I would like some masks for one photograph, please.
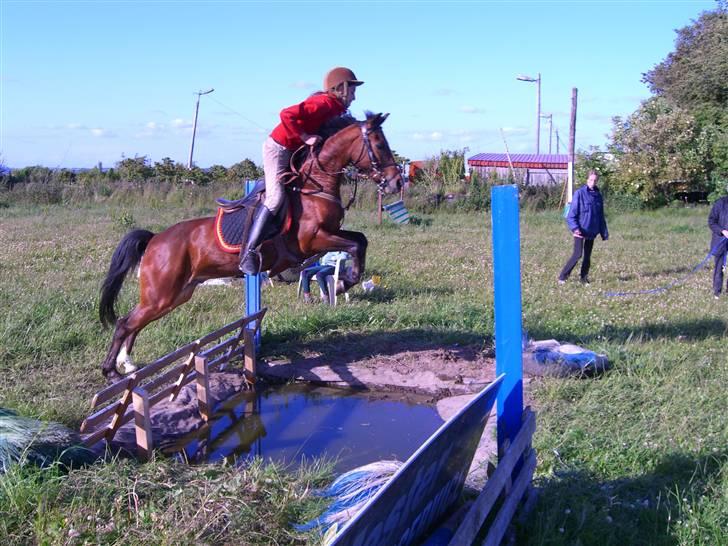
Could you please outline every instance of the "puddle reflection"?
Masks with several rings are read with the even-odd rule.
[[[337,458],[336,471],[341,472],[375,461],[394,458],[405,461],[443,422],[433,406],[392,399],[376,399],[364,394],[338,389],[300,385],[288,385],[255,392],[243,392],[220,405],[210,422],[163,451],[192,462],[212,462],[224,460],[239,464],[256,456],[286,464],[294,464],[317,457]]]

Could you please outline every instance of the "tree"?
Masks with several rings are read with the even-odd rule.
[[[154,175],[161,180],[177,183],[185,179],[188,174],[186,167],[180,163],[175,163],[170,157],[164,157],[161,161],[154,164]]]
[[[615,155],[615,175],[612,187],[626,193],[639,196],[646,204],[653,205],[663,204],[671,200],[677,191],[704,191],[708,189],[708,159],[711,148],[708,131],[699,127],[694,117],[687,111],[672,105],[664,98],[655,97],[645,100],[637,111],[624,120],[618,117],[614,118],[609,150]]]
[[[696,22],[677,31],[675,50],[651,70],[643,75],[643,80],[656,95],[661,96],[684,108],[692,109],[696,108],[725,109],[728,99],[728,13],[723,2],[716,11],[702,13]]]
[[[232,181],[256,180],[263,177],[264,174],[262,169],[255,164],[252,160],[246,158],[242,161],[231,166],[228,170],[228,178]]]
[[[728,1],[720,0],[716,10],[704,12],[690,25],[676,31],[675,50],[651,70],[643,75],[643,80],[656,96],[642,103],[638,110],[626,119],[614,118],[611,148],[617,162],[613,188],[639,196],[646,203],[654,204],[671,199],[675,191],[713,191],[728,192],[728,77]]]
[[[143,182],[150,178],[154,175],[154,171],[150,164],[150,160],[145,156],[136,156],[133,158],[125,158],[116,164],[116,168],[119,176],[122,180],[134,182]]]

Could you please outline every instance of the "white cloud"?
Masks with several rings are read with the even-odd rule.
[[[464,113],[473,113],[471,114],[479,113],[483,113],[484,111],[483,109],[473,106],[470,105],[460,106],[460,111]]]
[[[429,133],[425,133],[417,132],[412,135],[412,140],[423,141],[438,141],[442,140],[443,136],[441,132],[437,131],[433,131]]]
[[[155,121],[149,121],[144,125],[142,130],[136,133],[135,138],[146,138],[158,136],[163,134],[167,131],[167,127],[163,124],[159,123]]]
[[[293,88],[300,89],[308,89],[315,88],[316,84],[301,80],[294,82],[289,85]]]
[[[114,136],[116,135],[112,132],[106,129],[102,128],[91,128],[90,131],[92,135],[93,136],[99,138],[109,138]]]
[[[531,130],[526,128],[520,127],[508,127],[508,126],[502,128],[503,132],[510,135],[524,135],[528,134]]]
[[[191,129],[192,127],[192,122],[178,118],[176,118],[171,121],[172,128],[173,127],[176,129]]]

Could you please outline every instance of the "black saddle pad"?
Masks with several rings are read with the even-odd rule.
[[[254,209],[251,207],[242,207],[226,213],[222,208],[221,216],[218,223],[219,229],[219,234],[223,242],[229,246],[239,246],[242,244],[244,235],[247,229],[248,221],[248,216]]]
[[[218,239],[225,251],[232,252],[239,252],[241,246],[247,238],[247,236],[252,220],[252,216],[256,207],[256,203],[251,203],[239,208],[228,210],[222,207],[219,208],[216,219],[216,231]],[[287,217],[288,209],[288,200],[285,199],[277,214],[269,223],[263,239],[270,239],[280,232]]]

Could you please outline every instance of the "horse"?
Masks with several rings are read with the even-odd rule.
[[[215,241],[215,217],[204,217],[180,222],[159,233],[138,229],[127,233],[114,251],[108,271],[101,288],[98,317],[104,326],[114,325],[112,340],[102,366],[102,373],[109,384],[122,378],[116,366],[123,366],[125,374],[135,370],[131,354],[136,337],[143,328],[188,301],[199,284],[210,279],[243,275],[238,269],[239,254],[224,252]],[[346,251],[353,257],[353,263],[350,275],[344,282],[347,289],[360,281],[366,262],[367,239],[363,233],[341,229],[345,211],[341,200],[340,189],[346,168],[351,165],[377,183],[380,193],[396,193],[402,185],[401,173],[381,127],[388,115],[367,113],[366,120],[358,121],[350,118],[347,125],[324,141],[319,151],[310,153],[286,189],[289,205],[289,228],[261,245],[261,268],[272,276],[324,251]],[[117,319],[114,306],[126,276],[139,265],[139,302],[127,315]]]

